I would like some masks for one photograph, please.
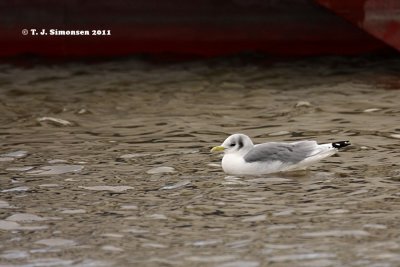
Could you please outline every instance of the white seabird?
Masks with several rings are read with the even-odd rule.
[[[233,175],[260,175],[272,173],[304,169],[317,162],[336,153],[341,148],[350,145],[350,141],[341,141],[323,144],[319,144],[315,141],[300,141],[288,143],[282,142],[271,142],[254,145],[251,139],[247,135],[241,134],[233,134],[226,139],[221,145],[212,148],[211,152],[223,151],[224,155],[222,161],[222,167],[225,173]]]

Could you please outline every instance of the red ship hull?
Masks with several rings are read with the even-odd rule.
[[[320,0],[316,1],[304,0],[278,1],[208,1],[204,0],[142,1],[115,0],[81,1],[60,0],[56,2],[48,0],[11,0],[0,4],[0,58],[6,58],[29,54],[59,58],[110,57],[140,54],[176,54],[208,57],[245,52],[259,52],[276,56],[337,55],[348,55],[387,50],[389,45],[400,51],[399,18],[392,18],[391,11],[385,10],[400,6],[393,0],[374,0],[340,1]],[[50,35],[50,29],[66,30],[88,30],[91,35]],[[92,30],[104,30],[107,35],[92,35]],[[39,34],[33,36],[31,29],[36,29]],[[27,35],[21,34],[24,29],[29,30]],[[383,16],[380,20],[373,20],[378,16]],[[39,35],[44,29],[47,35]]]

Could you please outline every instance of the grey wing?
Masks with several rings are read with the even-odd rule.
[[[288,143],[284,143],[274,142],[261,144],[257,145],[244,156],[245,161],[250,163],[259,161],[263,162],[270,161],[278,161],[294,163],[300,162],[309,156],[313,154],[316,149],[318,145],[315,141],[298,141],[300,142]]]

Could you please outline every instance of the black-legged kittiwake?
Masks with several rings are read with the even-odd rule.
[[[222,161],[222,167],[225,173],[236,175],[260,175],[264,174],[304,169],[312,164],[317,162],[336,153],[341,148],[350,145],[350,141],[341,141],[323,144],[319,144],[315,141],[300,141],[288,143],[284,142],[271,142],[254,145],[251,139],[247,135],[241,134],[233,134],[226,139],[221,145],[212,148],[211,152],[223,151],[224,155]]]

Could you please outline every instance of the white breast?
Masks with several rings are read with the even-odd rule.
[[[242,172],[245,164],[244,158],[236,154],[225,154],[222,160],[222,167],[225,173],[232,174],[238,174]]]
[[[243,157],[236,154],[226,154],[222,160],[222,167],[225,173],[236,175],[244,175],[248,174],[253,175],[260,175],[270,173],[279,172],[284,170],[288,167],[284,165],[283,166],[282,162],[277,161],[269,162],[260,162],[246,163]]]

